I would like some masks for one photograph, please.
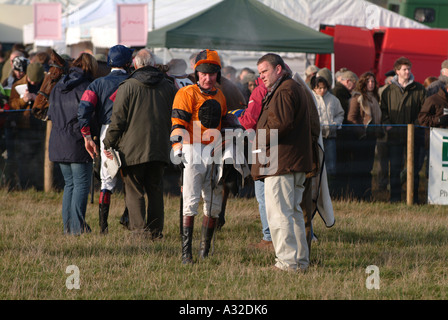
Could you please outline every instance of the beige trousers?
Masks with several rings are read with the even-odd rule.
[[[304,185],[306,177],[305,173],[296,172],[279,176],[272,176],[265,179],[265,193],[266,211],[276,257],[276,267],[285,270],[307,269],[309,264],[309,251],[306,238],[305,225],[301,204],[304,191]]]

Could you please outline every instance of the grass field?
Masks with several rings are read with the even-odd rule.
[[[165,222],[164,239],[155,242],[132,234],[118,223],[124,206],[123,196],[119,194],[113,196],[108,236],[99,235],[97,204],[88,204],[87,221],[94,232],[75,237],[63,235],[61,212],[62,192],[47,193],[31,191],[9,193],[0,189],[0,300],[54,299],[61,300],[93,299],[146,300],[337,300],[407,300],[411,299],[440,300],[448,299],[448,212],[446,207],[425,205],[408,207],[405,203],[391,204],[384,202],[364,203],[341,201],[333,202],[337,224],[327,229],[320,218],[315,216],[314,227],[319,240],[313,243],[309,271],[304,274],[277,272],[270,267],[274,264],[274,253],[252,249],[247,246],[262,239],[256,199],[230,198],[227,207],[227,224],[216,234],[214,255],[205,260],[198,261],[192,266],[181,265],[181,260],[178,212],[179,198],[171,195],[165,198]],[[379,275],[379,289],[366,287],[366,281],[370,275]],[[195,225],[194,250],[199,246],[201,214]],[[79,289],[73,288],[73,278],[79,274]],[[378,268],[376,273],[365,273],[372,264]]]

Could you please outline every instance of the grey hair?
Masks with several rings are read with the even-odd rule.
[[[145,48],[140,50],[139,50],[137,54],[134,59],[135,68],[138,68],[148,66],[155,66],[156,64],[156,57],[149,49]]]

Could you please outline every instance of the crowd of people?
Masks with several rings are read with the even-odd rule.
[[[2,178],[10,188],[15,189],[21,186],[38,185],[43,182],[43,173],[44,155],[41,151],[45,129],[44,123],[34,118],[28,110],[19,114],[3,113],[0,117],[3,138],[1,142],[3,155],[3,163]],[[48,57],[43,54],[37,54],[29,55],[22,44],[16,44],[12,49],[8,58],[2,62],[0,90],[1,98],[1,107],[0,112],[10,109],[29,109],[32,104],[41,85],[48,66]],[[23,90],[26,86],[27,91]]]
[[[412,62],[404,57],[397,59],[383,86],[379,86],[375,74],[369,71],[359,75],[344,68],[333,75],[330,70],[312,65],[306,69],[305,80],[293,72],[278,54],[265,54],[257,61],[257,71],[244,67],[237,76],[236,68],[224,65],[217,51],[206,49],[190,56],[191,75],[186,72],[187,62],[182,59],[173,59],[166,65],[157,64],[155,55],[148,49],[135,50],[117,44],[109,49],[107,57],[100,57],[84,51],[75,59],[65,56],[71,68],[56,84],[50,94],[48,118],[52,123],[49,145],[49,160],[59,165],[64,181],[62,212],[64,233],[77,235],[92,231],[85,217],[94,161],[98,162],[101,184],[98,207],[100,234],[107,234],[111,197],[120,178],[124,186],[125,206],[120,222],[133,233],[147,235],[152,239],[162,239],[164,225],[163,179],[166,168],[174,165],[178,171],[181,183],[182,217],[181,223],[182,263],[191,265],[195,261],[192,251],[194,223],[201,197],[204,205],[199,258],[206,258],[209,254],[213,236],[225,208],[227,184],[216,183],[216,164],[211,160],[216,140],[212,132],[219,132],[227,126],[254,131],[258,150],[277,157],[275,171],[257,158],[250,168],[262,226],[262,240],[251,247],[274,250],[276,258],[275,269],[288,271],[305,271],[308,267],[313,234],[312,219],[316,206],[313,200],[313,177],[323,176],[328,179],[323,186],[332,198],[345,197],[367,201],[372,199],[372,172],[375,155],[379,157],[380,169],[378,177],[379,188],[386,188],[389,180],[391,202],[401,201],[402,177],[405,160],[406,124],[414,124],[424,127],[448,127],[448,64],[448,60],[442,62],[440,76],[428,78],[424,85],[416,82],[412,73]],[[29,54],[18,44],[12,50],[2,69],[1,102],[2,148],[6,153],[2,175],[11,190],[42,184],[45,123],[32,115],[31,108],[51,63],[49,54],[45,52]],[[428,154],[428,130],[417,130],[415,144],[414,202],[418,204],[419,173]],[[109,167],[118,155],[121,165],[119,174],[112,174]],[[276,146],[270,143],[269,132],[277,132]],[[100,72],[100,64],[105,60],[109,70]],[[262,132],[268,132],[266,139],[257,139]]]
[[[448,59],[442,62],[440,75],[427,78],[423,84],[416,82],[412,73],[412,62],[403,56],[396,60],[392,70],[385,74],[386,78],[385,84],[380,87],[373,72],[366,72],[359,76],[348,70],[343,69],[335,73],[336,83],[329,91],[325,81],[331,83],[327,73],[319,74],[322,70],[312,65],[307,71],[309,82],[319,103],[319,94],[329,102],[318,104],[323,133],[330,132],[324,137],[327,169],[331,191],[334,197],[349,196],[362,200],[370,200],[372,196],[372,171],[376,153],[379,161],[378,183],[379,189],[385,190],[389,184],[391,202],[401,201],[404,168],[406,154],[407,124],[416,124],[414,147],[414,203],[424,203],[424,199],[419,198],[419,178],[424,162],[428,163],[428,127],[446,127],[443,109],[446,104],[446,95],[448,83]],[[434,103],[434,93],[438,96],[437,104]],[[331,94],[335,96],[340,103],[331,98]],[[341,112],[344,116],[341,122]]]

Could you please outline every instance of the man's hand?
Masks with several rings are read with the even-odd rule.
[[[90,156],[91,156],[93,160],[98,153],[96,143],[92,140],[91,136],[84,136],[85,146],[86,149]]]
[[[107,158],[111,160],[113,160],[113,156],[111,152],[107,150],[105,150],[103,151]]]
[[[180,170],[184,169],[185,167],[183,160],[184,160],[184,156],[182,153],[182,149],[180,148],[176,148],[176,149],[174,152],[173,164],[176,165],[174,166]]]
[[[23,101],[27,103],[35,100],[36,96],[36,95],[27,91],[26,92],[23,97]]]

